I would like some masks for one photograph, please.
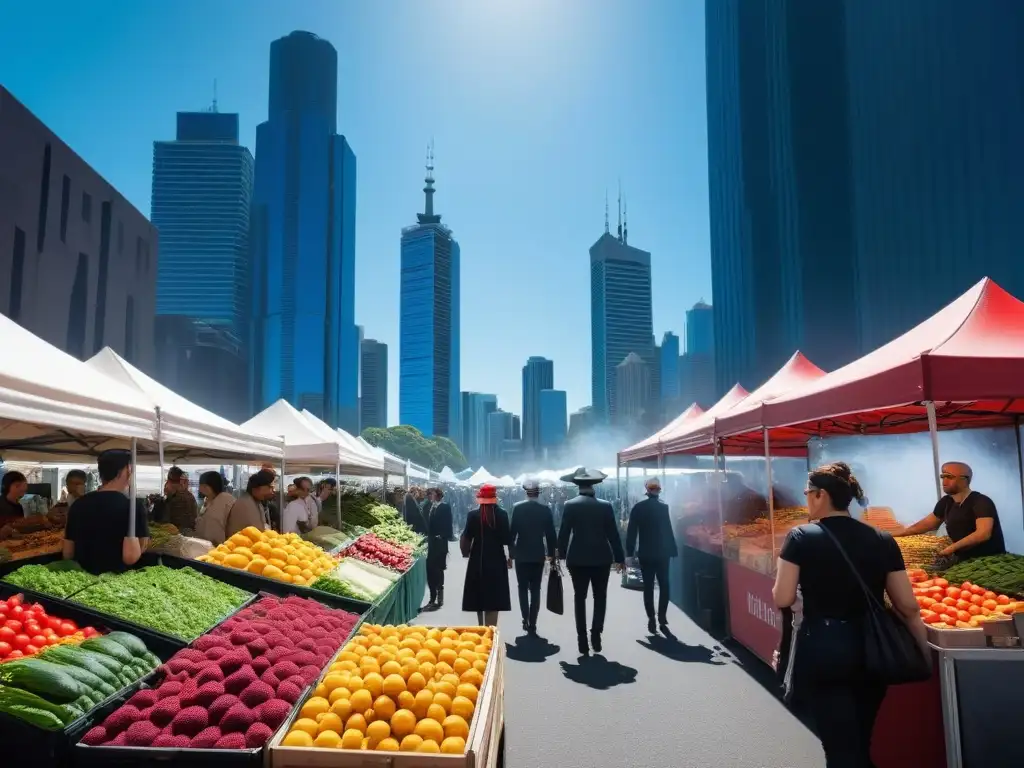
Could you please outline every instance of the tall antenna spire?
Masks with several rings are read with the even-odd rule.
[[[608,193],[606,188],[605,193],[605,200],[604,223],[604,231],[606,234],[609,233],[609,210]]]
[[[623,238],[622,204],[621,183],[620,179],[618,186],[618,216],[617,239],[621,242]]]
[[[434,184],[434,146],[433,137],[427,146],[426,159],[426,163],[425,167],[426,171],[424,192],[425,196],[425,206],[423,214],[417,214],[418,221],[422,224],[435,223],[440,223],[441,217],[434,214],[433,206]]]
[[[623,219],[622,236],[622,240],[623,244],[628,244],[628,230],[627,215],[626,202],[624,198],[623,203]]]

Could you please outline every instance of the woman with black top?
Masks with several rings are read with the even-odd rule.
[[[499,612],[511,610],[511,606],[508,571],[512,568],[512,559],[505,549],[511,545],[510,525],[508,515],[498,504],[496,486],[483,485],[477,495],[478,508],[469,512],[460,543],[463,556],[469,558],[464,585],[462,610],[476,613],[479,624],[483,626],[497,626]]]
[[[839,462],[822,466],[809,473],[806,494],[811,523],[794,528],[787,537],[781,550],[773,596],[778,607],[788,609],[796,602],[798,586],[803,600],[803,618],[798,630],[793,663],[792,688],[794,697],[813,713],[826,758],[827,768],[871,768],[870,747],[874,723],[886,692],[886,685],[868,679],[865,673],[863,621],[871,608],[860,584],[831,537],[836,538],[855,565],[861,578],[879,602],[886,595],[924,652],[928,653],[926,634],[899,549],[891,535],[867,525],[849,516],[850,501],[863,502],[863,491],[847,464]]]

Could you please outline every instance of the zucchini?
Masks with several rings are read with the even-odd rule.
[[[66,664],[53,659],[52,661],[60,666],[61,671],[77,680],[80,683],[89,688],[90,694],[93,698],[100,697],[104,698],[111,695],[116,692],[113,686],[109,685],[102,679],[85,668],[81,666]],[[48,654],[45,659],[40,660],[51,661]]]
[[[136,658],[144,658],[148,651],[147,647],[142,640],[135,636],[126,632],[119,631],[115,631],[107,634],[104,639],[116,642],[123,647]]]
[[[90,654],[93,661],[103,666],[110,674],[114,678],[110,684],[116,684],[120,679],[122,664],[112,657],[100,652],[88,650],[79,645],[79,649]]]
[[[62,670],[59,665],[36,659],[29,658],[0,664],[0,683],[40,695],[56,703],[66,703],[88,694],[88,689]]]
[[[16,688],[0,685],[0,712],[25,721],[39,728],[50,731],[61,730],[70,722],[69,713],[60,707],[32,693]]]
[[[151,652],[147,651],[144,657],[143,657],[147,664],[149,670],[156,669],[162,663],[159,657]]]
[[[95,637],[84,641],[80,644],[80,648],[104,654],[111,658],[115,659],[123,665],[131,664],[135,659],[133,653],[120,643],[107,637]]]
[[[118,674],[119,667],[114,661],[115,669],[111,670],[106,663],[113,661],[104,655],[84,650],[77,646],[64,644],[51,647],[42,652],[41,658],[64,665],[80,667],[90,672],[100,679],[110,687],[117,689],[121,688]]]

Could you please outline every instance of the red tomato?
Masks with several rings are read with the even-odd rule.
[[[30,656],[35,655],[39,653],[39,648],[31,644],[26,646],[23,650],[23,652],[26,656]]]
[[[961,584],[961,589],[964,590],[970,590],[973,586],[971,582],[967,581],[966,581]]]
[[[982,608],[979,606],[972,603],[968,609],[968,613],[972,616],[978,615],[982,613]]]
[[[60,626],[58,633],[63,637],[75,634],[78,630],[77,626],[73,622],[65,621]]]
[[[958,599],[955,607],[959,610],[968,610],[971,605],[969,601],[962,599]]]
[[[982,594],[985,600],[995,600],[997,596],[994,592],[990,591],[986,591]]]
[[[23,658],[24,654],[21,650],[16,649],[11,651],[7,658],[8,660],[12,660],[16,659]]]
[[[941,602],[945,605],[950,606],[955,606],[956,602],[955,598],[949,597],[944,597]]]
[[[11,642],[17,633],[14,629],[3,625],[0,629],[0,641]]]
[[[10,607],[18,606],[23,603],[23,595],[17,594],[7,599],[7,602]]]
[[[31,636],[31,644],[38,647],[45,647],[46,643],[46,637],[40,634],[35,635]]]
[[[976,585],[971,585],[971,592],[976,595],[983,595],[985,591],[984,588]]]
[[[34,635],[41,634],[42,628],[39,623],[34,620],[24,621],[23,630],[25,634]]]
[[[58,644],[61,642],[61,638],[55,634],[51,634],[46,637],[48,647],[49,646]]]
[[[13,643],[12,643],[15,648],[19,650],[22,650],[31,643],[30,638],[26,635],[22,634],[18,634],[14,639]]]
[[[0,642],[0,658],[5,658],[10,654],[13,649],[9,643],[5,642]]]
[[[950,597],[959,598],[962,590],[956,587],[948,587],[946,590],[946,595]]]
[[[48,617],[46,620],[47,627],[51,630],[56,631],[59,629],[61,623],[61,619],[54,617]]]
[[[11,629],[16,633],[21,632],[23,627],[22,622],[15,619],[10,619],[4,622],[4,626]]]
[[[24,618],[25,611],[22,605],[17,604],[10,609],[9,614],[12,618],[20,620]]]
[[[29,608],[30,611],[34,613],[39,614],[45,615],[45,608],[41,604],[37,603],[33,603]]]
[[[0,616],[5,616],[9,610],[7,602],[4,600],[0,600]]]
[[[949,586],[949,582],[943,578],[934,578],[934,584],[941,587],[945,588]]]
[[[86,639],[94,637],[99,636],[100,633],[93,627],[89,626],[89,627],[84,628],[83,633]]]
[[[970,600],[971,603],[975,605],[980,605],[985,601],[981,594],[973,594]]]
[[[1009,597],[1005,595],[1000,595],[996,598],[996,602],[1000,605],[1007,605],[1011,602]]]

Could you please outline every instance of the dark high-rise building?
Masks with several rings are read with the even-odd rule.
[[[446,436],[458,441],[462,432],[460,386],[460,249],[449,228],[441,223],[441,216],[433,211],[433,149],[428,154],[424,192],[425,196],[424,212],[417,215],[418,223],[403,229],[401,235],[400,342],[400,422],[418,428],[423,434]]]
[[[0,85],[0,311],[40,338],[82,360],[108,346],[143,371],[154,373],[154,325],[157,258],[157,233],[148,220],[10,93]],[[33,365],[33,360],[12,361],[12,365]]]
[[[564,390],[546,389],[541,391],[539,398],[540,417],[540,448],[550,456],[561,448],[566,439],[567,431],[567,394]]]
[[[654,349],[650,253],[629,245],[627,227],[620,214],[617,237],[608,232],[608,219],[606,210],[605,231],[590,250],[591,282],[592,402],[596,417],[604,422],[617,420],[616,368],[631,353],[635,353],[648,365],[648,371],[657,364]]]
[[[1024,101],[1020,100],[1024,73],[1015,63],[1024,26],[1024,5],[1013,3],[961,3],[954,0],[887,2],[880,0],[822,0],[818,2],[723,0],[708,4],[706,16],[709,169],[717,381],[720,393],[737,381],[755,387],[799,349],[828,371],[904,332],[987,274],[1018,295],[1024,294],[1024,272],[1018,268],[1019,201],[1024,198]]]
[[[238,114],[211,112],[178,112],[175,141],[154,141],[151,210],[152,222],[159,232],[161,246],[157,272],[157,371],[160,381],[183,396],[233,421],[240,422],[250,417],[247,347],[249,330],[250,266],[249,235],[254,161],[248,149],[238,144]],[[210,378],[211,363],[219,375]]]
[[[685,350],[686,354],[714,356],[714,314],[712,306],[701,300],[685,312]]]
[[[363,339],[361,343],[361,367],[360,430],[375,427],[387,427],[388,377],[388,345],[372,339]]]
[[[542,420],[540,402],[540,391],[552,389],[554,385],[553,362],[542,357],[533,356],[529,358],[522,370],[522,404],[523,448],[526,455],[536,454],[541,445],[541,428]]]
[[[356,176],[356,157],[344,136],[337,134],[337,55],[333,45],[308,32],[295,32],[271,44],[269,111],[267,121],[258,126],[252,230],[252,346],[254,406],[258,411],[282,397],[300,409],[306,408],[329,423],[353,432],[358,430],[359,347],[354,315]]]
[[[680,339],[677,335],[671,332],[665,332],[659,347],[660,400],[663,417],[670,416],[668,412],[677,408],[679,396],[679,373]]]
[[[488,453],[488,437],[489,415],[497,410],[497,397],[492,394],[488,394],[472,392],[461,392],[461,398],[460,409],[462,413],[462,451],[467,460],[472,464],[478,467],[486,460]]]

